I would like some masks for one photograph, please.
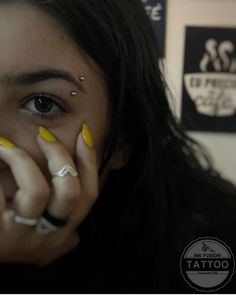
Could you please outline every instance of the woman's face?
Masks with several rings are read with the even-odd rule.
[[[19,147],[25,150],[35,161],[49,179],[46,158],[39,149],[36,139],[38,132],[38,126],[43,126],[50,130],[65,146],[75,160],[75,143],[84,121],[88,124],[92,134],[99,165],[102,159],[102,144],[108,128],[108,98],[106,86],[102,73],[97,70],[94,65],[88,63],[85,57],[80,54],[73,41],[60,25],[52,18],[40,10],[30,5],[20,4],[0,4],[0,136],[9,140]],[[0,160],[0,182],[6,195],[13,195],[17,189],[11,170]],[[30,96],[34,94],[40,95],[43,93],[53,98],[55,103],[47,99],[44,110],[41,105],[36,105],[40,98],[36,95]],[[55,77],[58,71],[71,77],[70,81],[62,76]],[[38,117],[43,113],[52,117],[48,119]],[[86,77],[84,81],[78,80],[82,76]],[[74,90],[78,95],[71,95]],[[77,81],[78,85],[72,81]]]

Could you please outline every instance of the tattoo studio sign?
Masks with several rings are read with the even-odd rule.
[[[226,28],[188,27],[186,29],[185,55],[183,85],[182,120],[188,130],[234,132],[236,131],[236,43],[235,39],[236,29]]]
[[[145,9],[147,13],[150,18],[153,28],[161,50],[163,55],[164,55],[165,47],[165,43],[166,23],[166,17],[167,3],[166,5],[167,0],[141,0],[144,5]]]
[[[234,255],[231,250],[229,246],[222,241],[214,237],[202,237],[191,242],[184,250],[181,257],[180,263],[180,267],[181,273],[185,281],[193,288],[199,291],[208,292],[214,292],[226,286],[230,281],[233,275],[234,275],[235,265]]]

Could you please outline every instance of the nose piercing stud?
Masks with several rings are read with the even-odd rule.
[[[84,76],[80,76],[79,79],[79,81],[83,82],[84,80],[85,82],[85,77]]]
[[[77,94],[77,92],[76,91],[72,91],[71,94],[71,96],[76,96]]]

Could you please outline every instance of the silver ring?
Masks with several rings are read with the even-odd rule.
[[[11,215],[13,216],[13,220],[18,224],[21,224],[29,226],[35,226],[37,224],[38,220],[33,218],[27,218],[17,215],[12,209]]]
[[[68,174],[69,174],[74,177],[78,176],[78,174],[76,170],[71,166],[67,164],[65,165],[56,173],[51,176],[56,176],[63,177]]]
[[[42,216],[37,220],[36,233],[40,235],[44,235],[56,232],[58,229],[58,227],[54,225],[47,220]]]

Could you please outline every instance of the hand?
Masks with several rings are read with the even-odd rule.
[[[98,197],[98,173],[96,155],[95,151],[92,147],[92,139],[87,127],[83,123],[83,132],[81,131],[77,139],[76,151],[77,155],[76,163],[74,163],[72,157],[63,145],[54,136],[43,129],[44,139],[39,135],[37,138],[40,149],[44,154],[48,162],[48,168],[51,175],[55,174],[66,164],[68,164],[78,171],[79,175],[75,178],[68,174],[64,177],[52,176],[52,182],[50,187],[40,169],[33,159],[23,150],[8,143],[8,148],[0,148],[0,158],[8,164],[19,188],[15,194],[12,206],[17,215],[27,218],[39,218],[43,213],[46,208],[50,213],[58,218],[69,218],[68,224],[57,231],[46,235],[38,235],[35,230],[35,227],[22,224],[17,224],[10,215],[7,209],[6,199],[0,186],[0,263],[6,262],[17,263],[28,263],[40,266],[46,265],[62,256],[70,251],[79,244],[79,237],[76,232],[76,228],[85,218]]]

